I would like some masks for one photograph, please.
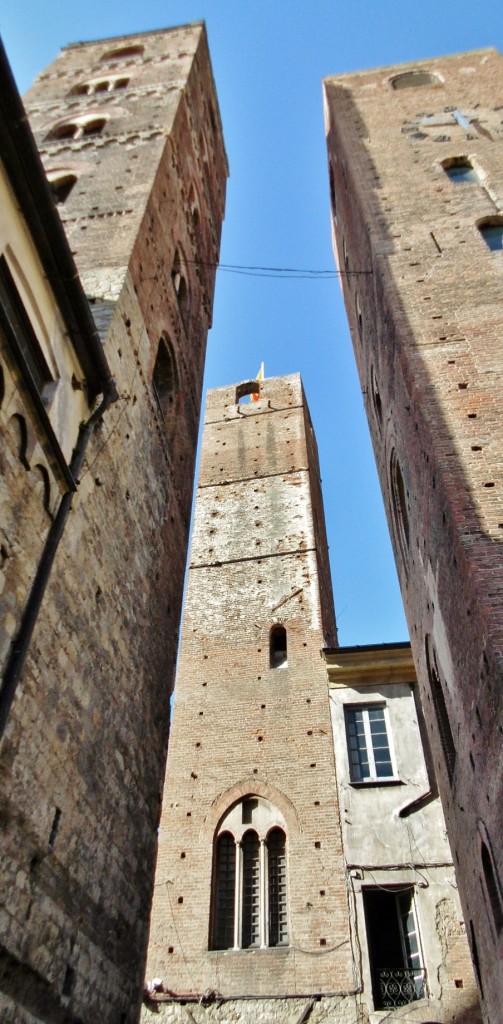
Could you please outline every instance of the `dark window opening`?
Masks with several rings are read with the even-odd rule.
[[[428,634],[425,641],[425,646],[427,669],[435,715],[449,780],[452,783],[456,762],[456,751],[447,708],[433,643],[431,638]]]
[[[442,162],[442,166],[445,173],[453,183],[465,183],[480,184],[480,177],[469,159],[461,157]]]
[[[107,52],[101,57],[101,61],[117,61],[143,55],[144,47],[140,45],[131,45],[112,50]]]
[[[258,401],[260,398],[260,385],[258,381],[254,380],[241,383],[236,389],[236,404],[241,404],[247,398],[251,401]]]
[[[12,339],[14,355],[21,371],[34,385],[44,404],[48,405],[53,393],[54,381],[11,273],[5,257],[1,256],[0,261],[0,322],[4,327],[8,339]]]
[[[379,425],[382,426],[383,415],[382,408],[382,403],[379,388],[373,366],[371,369],[371,391],[373,406]]]
[[[491,251],[494,252],[503,250],[503,219],[491,219],[480,222],[477,226],[486,244]]]
[[[97,118],[92,120],[84,122],[82,126],[82,135],[87,136],[98,134],[101,132],[106,123],[106,119],[102,118]]]
[[[74,174],[66,174],[54,178],[49,181],[50,186],[53,193],[54,198],[57,205],[63,205],[66,201],[72,190],[77,180],[77,176]]]
[[[329,164],[329,174],[330,196],[332,209],[332,213],[335,221],[337,219],[336,191],[335,186],[335,178],[333,166],[331,162]]]
[[[235,909],[234,905],[235,891],[235,845],[233,837],[228,833],[224,833],[218,838],[216,852],[215,903],[215,931],[213,949],[227,949],[234,947],[234,919]]]
[[[242,841],[243,875],[243,897],[241,943],[242,949],[260,946],[260,910],[259,906],[260,892],[260,843],[256,833],[249,831],[245,835]]]
[[[390,461],[391,491],[392,504],[399,543],[404,560],[406,560],[409,545],[410,533],[408,502],[408,496],[404,480],[401,469],[395,449],[393,449]]]
[[[426,71],[421,71],[417,70],[402,74],[390,80],[392,87],[395,91],[406,88],[440,84],[441,80],[437,74]]]
[[[271,628],[270,637],[270,668],[274,669],[282,667],[287,667],[288,663],[287,658],[287,637],[286,628],[281,625],[277,625]]]
[[[469,930],[471,950],[473,963],[479,987],[482,997],[484,996],[484,992],[480,967],[480,962],[478,950],[473,923],[472,920],[469,920]]]
[[[422,964],[412,888],[389,891],[368,888],[363,890],[363,898],[374,1003],[374,1009],[384,1009],[403,1006],[426,996],[426,975]]]
[[[166,427],[170,430],[174,427],[176,411],[176,396],[178,389],[178,383],[176,365],[172,346],[169,339],[163,336],[159,342],[152,380],[154,391],[160,412]]]
[[[485,885],[496,931],[499,936],[503,928],[503,909],[502,898],[498,881],[489,849],[485,842],[481,840],[481,856]]]
[[[287,945],[288,941],[286,888],[286,842],[285,835],[281,829],[275,828],[269,834],[267,842],[268,858],[269,917],[269,946]]]

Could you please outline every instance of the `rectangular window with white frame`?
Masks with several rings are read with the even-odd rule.
[[[376,783],[397,780],[397,776],[389,724],[388,710],[385,704],[370,704],[362,706],[344,706],[350,775],[350,780],[354,783]]]

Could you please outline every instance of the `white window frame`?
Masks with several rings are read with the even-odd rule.
[[[358,786],[387,784],[387,783],[400,781],[397,771],[395,754],[389,717],[389,710],[387,704],[381,701],[365,703],[345,703],[344,708],[344,716],[348,757],[348,765],[351,784]],[[358,711],[362,711],[364,735],[369,768],[369,776],[362,778],[353,778],[349,729],[349,714]],[[377,709],[382,710],[383,714],[389,757],[391,765],[391,775],[378,776],[375,761],[373,740],[370,726],[369,711]]]

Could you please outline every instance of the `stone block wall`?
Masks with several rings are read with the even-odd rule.
[[[2,884],[11,895],[2,911],[1,989],[7,1019],[82,1022],[133,1022],[139,1013],[169,720],[169,705],[177,648],[206,338],[209,325],[225,189],[226,163],[204,29],[200,26],[68,48],[38,81],[28,98],[49,173],[70,161],[78,179],[61,212],[88,296],[98,304],[106,355],[116,380],[119,397],[93,435],[71,515],[61,542],[24,671],[0,749],[1,809],[3,827]],[[131,72],[136,87],[120,99],[130,130],[46,148],[47,123],[84,114],[92,97],[73,95],[72,88],[100,71],[128,74],[129,56],[101,63],[103,53],[133,46],[144,47]],[[160,338],[169,345],[171,375],[164,409],[153,382]],[[20,543],[26,562],[35,563],[40,524],[27,508]],[[12,490],[13,508],[20,499],[25,469],[19,464]]]

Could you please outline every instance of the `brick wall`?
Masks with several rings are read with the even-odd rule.
[[[298,375],[261,382],[259,402],[236,404],[236,388],[218,389],[208,395],[174,716],[163,805],[147,977],[161,977],[167,987],[181,994],[216,989],[227,996],[347,991],[353,984],[326,676],[319,650],[325,643],[320,597],[320,580],[328,587],[326,550],[316,548],[324,531],[315,443],[305,438],[309,419]],[[289,942],[286,947],[209,951],[213,844],[218,822],[233,803],[253,793],[270,801],[285,818],[287,837]],[[287,628],[288,667],[269,668],[269,632],[275,622]],[[325,610],[327,636],[336,636],[332,603]],[[314,528],[313,509],[319,517],[319,527]]]
[[[476,225],[481,219],[498,217],[503,197],[501,146],[503,138],[498,86],[502,76],[502,58],[492,49],[419,63],[417,67],[438,77],[428,84],[393,90],[391,79],[414,66],[391,68],[328,79],[325,84],[334,235],[353,340],[395,553],[422,695],[467,924],[484,991],[486,1020],[497,1020],[502,999],[501,982],[502,934],[501,788],[502,542],[501,500],[502,394],[501,384],[503,263],[501,253],[490,252]],[[468,158],[479,173],[478,184],[450,181],[441,162]],[[445,726],[443,747],[437,718],[449,719],[451,739]],[[455,765],[447,769],[444,745],[450,746]],[[482,858],[483,841],[492,863]]]
[[[93,436],[75,503],[60,548],[0,752],[3,840],[2,875],[11,896],[2,913],[3,970],[1,986],[10,1020],[37,1018],[42,1006],[51,1020],[121,1022],[136,1020],[140,1000],[168,728],[169,704],[177,646],[205,347],[213,296],[214,270],[200,269],[188,258],[207,264],[217,260],[227,170],[203,26],[133,38],[145,51],[131,69],[131,90],[120,96],[121,116],[129,126],[99,138],[48,146],[44,142],[47,126],[70,109],[73,117],[92,103],[110,103],[115,117],[114,97],[68,97],[71,87],[103,67],[99,56],[125,40],[69,47],[28,94],[34,123],[49,169],[71,162],[79,177],[62,214],[87,291],[111,321],[103,343],[120,395]],[[176,369],[175,415],[164,419],[151,383],[160,335],[168,336]],[[27,504],[16,538],[31,572],[46,526]],[[182,312],[172,272],[176,249],[183,248],[189,300]],[[20,505],[25,469],[19,464],[12,491],[13,509]]]

